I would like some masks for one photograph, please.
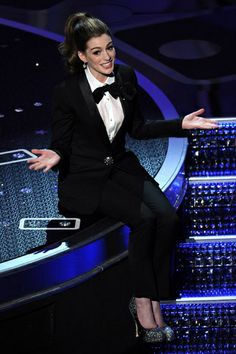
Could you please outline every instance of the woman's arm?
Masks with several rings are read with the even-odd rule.
[[[62,170],[66,169],[69,161],[71,141],[72,137],[74,124],[74,120],[71,107],[67,96],[66,91],[64,86],[60,85],[54,89],[54,93],[52,103],[52,134],[51,143],[49,149],[32,149],[32,152],[39,155],[38,158],[27,160],[30,166],[29,168],[33,170],[43,170],[43,172],[47,172],[51,169],[56,170],[59,168]]]
[[[134,99],[134,103],[133,118],[131,124],[129,128],[129,133],[131,137],[138,139],[146,139],[162,137],[186,137],[188,134],[187,130],[196,129],[213,129],[218,127],[217,123],[213,119],[209,119],[199,116],[204,113],[204,109],[202,108],[183,117],[178,119],[166,120],[161,119],[161,120],[150,121],[146,122],[141,111],[139,104],[141,98],[138,89],[137,89],[137,93]],[[136,76],[134,72],[132,71],[131,80],[137,88],[137,81]]]
[[[49,149],[54,150],[61,158],[60,164],[64,164],[68,161],[71,151],[71,143],[74,127],[74,116],[72,106],[70,103],[69,95],[64,84],[59,86],[54,89],[54,93],[52,103],[52,132],[51,143]]]

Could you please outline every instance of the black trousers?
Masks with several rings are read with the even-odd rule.
[[[133,292],[135,297],[144,297],[158,301],[162,299],[170,297],[173,289],[170,279],[172,254],[177,236],[179,235],[180,227],[179,220],[174,209],[155,181],[147,174],[141,177],[129,174],[121,170],[115,168],[103,191],[98,211],[121,221],[130,227],[129,252],[130,273],[133,286]],[[142,178],[142,187],[140,190],[140,183],[136,183],[138,178]]]

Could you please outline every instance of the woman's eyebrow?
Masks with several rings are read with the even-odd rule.
[[[89,50],[99,49],[102,49],[102,47],[101,47],[97,46],[99,47],[94,47]],[[110,42],[106,45],[106,47],[110,45],[111,43],[112,45],[112,41]]]

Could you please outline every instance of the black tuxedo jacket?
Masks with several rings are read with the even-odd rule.
[[[66,209],[81,215],[93,213],[98,205],[101,192],[112,170],[118,168],[136,176],[137,183],[142,187],[143,178],[148,175],[134,154],[125,150],[125,140],[127,132],[132,138],[143,139],[171,136],[186,136],[181,127],[182,119],[167,121],[162,120],[145,123],[139,108],[139,102],[136,75],[130,67],[116,64],[114,72],[116,81],[122,89],[121,103],[124,111],[124,121],[112,143],[110,143],[105,126],[98,110],[84,71],[69,77],[55,88],[53,97],[52,112],[53,119],[52,126],[52,139],[50,149],[54,150],[61,156],[61,160],[57,167],[59,171],[58,180],[58,189],[59,203]]]

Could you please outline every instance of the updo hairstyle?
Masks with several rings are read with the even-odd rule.
[[[59,44],[59,50],[64,60],[65,65],[69,73],[73,74],[77,72],[83,68],[83,62],[79,59],[78,55],[78,51],[84,52],[86,50],[87,42],[93,37],[98,37],[104,34],[111,36],[110,30],[106,24],[99,19],[94,17],[87,13],[78,12],[71,15],[67,18],[65,25],[64,31],[65,37],[63,42]]]

